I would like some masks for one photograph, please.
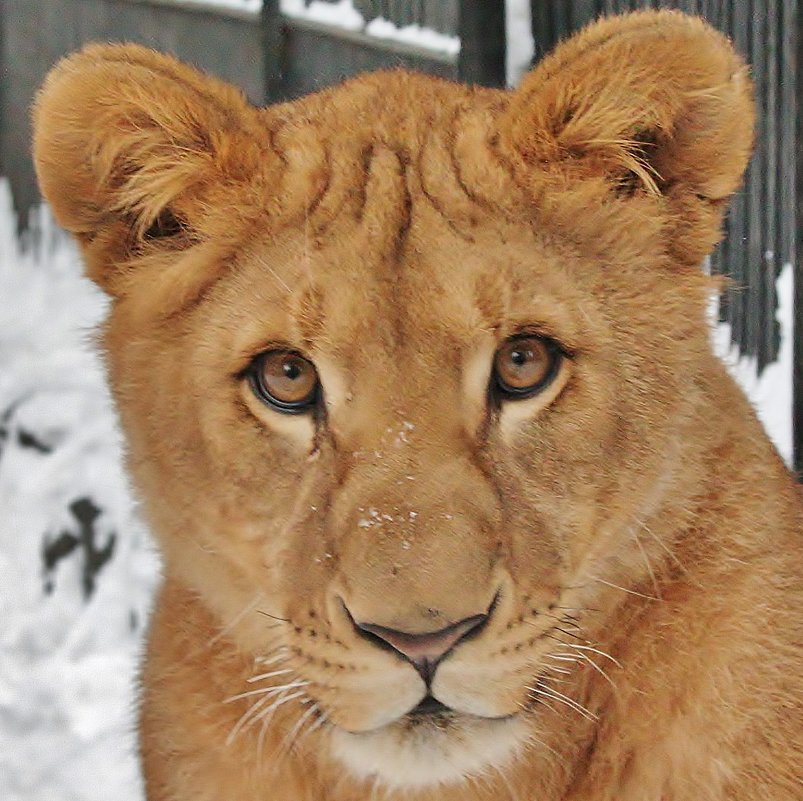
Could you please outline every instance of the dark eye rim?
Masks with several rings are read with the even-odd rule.
[[[543,392],[556,378],[567,355],[564,349],[551,337],[538,333],[524,331],[509,337],[495,351],[494,356],[491,380],[491,392],[498,401],[529,399]],[[506,383],[497,372],[495,367],[496,357],[501,347],[513,342],[528,339],[539,339],[545,344],[551,359],[551,366],[547,375],[540,381],[528,387],[514,387]]]
[[[321,386],[317,370],[313,362],[301,353],[289,348],[272,348],[261,353],[254,358],[246,369],[245,374],[254,395],[267,406],[285,414],[306,414],[314,410],[319,404],[321,396]],[[294,356],[310,364],[315,372],[316,380],[315,386],[309,395],[300,401],[291,402],[283,401],[273,396],[265,385],[263,378],[263,366],[268,357],[278,354],[286,356]]]

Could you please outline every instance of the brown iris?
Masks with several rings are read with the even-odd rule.
[[[319,391],[319,382],[317,372],[312,362],[295,352],[282,350],[273,350],[258,356],[253,363],[250,373],[252,387],[259,398],[280,411],[290,413],[298,413],[307,411],[317,402]]]
[[[561,358],[561,352],[558,346],[549,338],[533,335],[524,335],[511,338],[498,349],[495,355],[493,369],[493,378],[496,390],[504,398],[525,398],[536,394],[547,386],[553,379],[557,373]]]

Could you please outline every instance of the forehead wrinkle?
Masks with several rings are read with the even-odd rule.
[[[306,348],[311,351],[315,349],[322,338],[325,325],[325,319],[324,300],[322,290],[310,275],[307,281],[295,290],[289,299],[290,316],[295,332],[296,338],[303,343]]]
[[[476,277],[473,296],[474,306],[479,317],[479,323],[475,327],[483,331],[496,332],[504,328],[510,312],[512,290],[510,279],[505,269],[491,272],[482,272]]]
[[[374,145],[366,162],[365,201],[362,216],[362,227],[367,239],[371,244],[374,257],[393,271],[397,267],[410,221],[411,201],[407,175],[407,157],[402,152],[383,145]]]

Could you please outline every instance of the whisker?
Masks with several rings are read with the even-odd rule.
[[[224,705],[240,699],[256,695],[265,694],[273,695],[280,691],[300,687],[308,686],[311,683],[308,681],[299,681],[282,685],[259,688],[232,696],[223,701]]]
[[[240,717],[227,738],[226,744],[230,745],[246,725],[250,726],[253,721],[258,718],[262,708],[273,700],[272,696],[268,695],[260,699],[246,710]]]
[[[273,704],[266,710],[263,710],[255,719],[252,723],[256,723],[259,719],[265,721],[266,717],[268,722],[272,719],[279,707],[292,700],[306,696],[306,694],[302,689],[289,695],[283,695],[274,700]]]
[[[271,709],[262,711],[253,721],[252,725],[261,720],[261,725],[257,740],[257,753],[258,765],[261,771],[264,757],[264,745],[270,722],[272,719]],[[275,699],[274,703],[286,696],[288,691],[286,690]]]
[[[638,535],[638,532],[631,528],[631,532],[641,553],[644,562],[651,579],[655,595],[658,599],[662,599],[660,588],[656,576],[644,547]]]
[[[551,676],[553,675],[545,676],[542,675],[542,679],[551,683],[571,684],[571,682],[565,679],[561,679]]]
[[[585,718],[592,721],[598,721],[598,716],[588,710],[578,702],[566,696],[554,689],[540,683],[537,688],[527,687],[527,689],[539,695],[542,694],[552,699],[569,707]]]
[[[291,751],[295,743],[296,736],[303,727],[304,723],[318,710],[317,704],[313,704],[305,713],[301,715],[299,719],[296,723],[285,736],[282,741],[278,750],[278,760]]]
[[[257,767],[259,772],[262,772],[264,765],[264,758],[265,740],[269,726],[269,722],[263,720],[257,738],[256,750],[257,748]]]
[[[573,618],[574,620],[578,619],[574,616],[568,615],[559,616],[553,615],[547,612],[541,612],[540,614],[544,616],[548,617],[561,623],[567,623],[575,628],[580,628],[577,624],[572,622]]]
[[[702,587],[698,580],[691,574],[684,564],[659,536],[657,536],[647,524],[637,518],[636,522],[641,528],[649,534],[652,538],[667,554],[678,566],[686,576],[690,578],[698,587]]]
[[[262,595],[257,595],[248,603],[227,623],[219,629],[217,633],[210,638],[208,642],[208,647],[212,646],[233,629],[251,612],[255,609],[258,604],[262,601]]]
[[[597,648],[587,645],[582,645],[571,643],[566,643],[566,646],[576,650],[585,651],[590,651],[599,655],[609,660],[618,666],[618,667],[623,669],[622,664],[616,659],[609,654]]]
[[[526,739],[526,741],[537,744],[547,750],[561,761],[561,763],[565,763],[564,757],[558,752],[544,741],[539,738],[533,734],[529,734]]]
[[[546,658],[548,658],[560,661],[576,662],[580,660],[577,654],[566,653],[562,653],[554,654],[551,653],[546,655]]]
[[[576,639],[581,639],[580,635],[567,631],[564,629],[557,626],[553,629],[558,631]]]
[[[649,595],[627,588],[620,586],[601,578],[589,575],[592,580],[599,582],[611,587],[632,595],[655,601],[661,601],[661,598]]]
[[[248,683],[252,683],[263,680],[269,678],[287,674],[295,672],[290,668],[285,668],[253,676],[247,680]]]
[[[569,643],[552,634],[547,633],[543,635],[543,636],[554,641],[558,643],[564,647],[568,647],[572,645],[572,643]]]
[[[318,713],[318,717],[313,719],[311,724],[305,731],[299,732],[294,743],[293,743],[291,747],[298,747],[303,741],[307,739],[309,735],[322,725],[326,721],[326,716],[316,704],[316,712]]]
[[[567,675],[571,675],[572,671],[568,669],[555,667],[556,666],[550,666],[548,665],[543,668],[549,671]],[[578,662],[580,660],[575,660]]]
[[[279,707],[286,703],[295,699],[306,695],[303,690],[288,695],[286,690],[276,698],[268,709],[263,710],[248,723],[249,728],[257,723],[261,721],[261,726],[257,741],[257,755],[259,767],[261,768],[264,755],[264,745],[265,739],[270,723]]]
[[[264,611],[257,609],[256,612],[261,615],[269,618],[275,621],[286,624],[291,622],[289,619],[280,617]]]
[[[281,763],[289,754],[297,743],[299,734],[305,722],[315,713],[319,710],[317,703],[313,702],[312,706],[303,713],[295,724],[285,735],[278,747],[272,755],[273,761],[272,773],[275,775]],[[267,722],[263,722],[263,727],[260,733],[260,741],[262,741],[264,733],[267,727]],[[293,696],[289,696],[281,702],[282,704],[293,699]],[[312,701],[312,699],[307,698],[302,700]]]
[[[327,722],[328,718],[324,712],[320,712],[320,716],[318,720],[305,732],[304,737],[308,737],[315,731]]]
[[[283,646],[276,650],[282,652],[270,657],[256,657],[254,661],[258,664],[269,665],[289,658],[289,653],[287,648]]]
[[[583,653],[581,655],[586,662],[601,675],[602,675],[615,691],[618,689],[614,682],[602,668],[598,665],[587,654]]]
[[[554,713],[559,715],[558,709],[552,705],[545,695],[539,695],[538,703],[544,705]]]

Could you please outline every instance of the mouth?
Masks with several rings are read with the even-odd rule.
[[[454,715],[454,710],[444,704],[435,698],[431,694],[427,694],[419,703],[419,704],[407,713],[406,717],[412,719],[422,719],[450,716]]]
[[[408,790],[463,782],[469,777],[481,774],[491,767],[500,768],[515,758],[527,737],[527,724],[523,716],[517,714],[500,718],[483,718],[451,708],[428,694],[413,708],[394,722],[368,732],[351,733],[333,726],[331,744],[335,757],[355,776],[391,789]]]

